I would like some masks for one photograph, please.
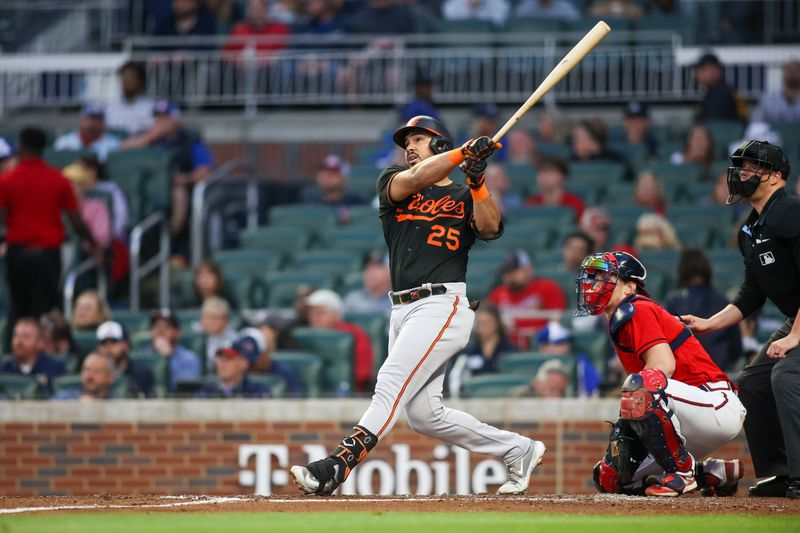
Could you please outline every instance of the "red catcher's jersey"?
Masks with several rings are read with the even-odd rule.
[[[640,372],[645,366],[642,354],[650,348],[658,344],[664,343],[668,344],[679,336],[686,326],[679,319],[651,300],[638,297],[628,301],[635,309],[630,318],[611,334],[617,354],[624,368],[629,374]],[[676,363],[675,370],[671,378],[689,385],[698,386],[711,382],[726,381],[731,382],[730,378],[715,364],[695,336],[691,336],[673,351]],[[620,307],[626,304],[625,300]]]

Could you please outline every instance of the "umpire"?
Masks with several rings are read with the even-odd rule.
[[[770,476],[749,489],[750,496],[773,496],[800,499],[800,376],[800,257],[800,200],[788,195],[785,188],[790,169],[788,161],[781,148],[764,141],[745,141],[731,156],[732,165],[728,170],[728,205],[746,197],[753,209],[738,233],[738,244],[745,263],[745,279],[734,302],[708,319],[687,315],[681,317],[697,334],[715,331],[737,323],[761,307],[768,297],[787,318],[782,327],[778,329],[739,376],[740,398],[750,414],[743,423],[757,478]]]

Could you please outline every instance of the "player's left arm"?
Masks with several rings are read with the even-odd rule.
[[[659,343],[647,349],[642,355],[642,359],[645,363],[645,369],[657,369],[663,371],[667,378],[670,378],[674,373],[676,365],[674,354],[667,343]]]

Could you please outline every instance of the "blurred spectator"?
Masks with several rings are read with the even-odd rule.
[[[16,151],[12,142],[5,138],[0,137],[0,174],[12,169],[17,163]]]
[[[523,349],[528,347],[530,336],[547,323],[549,314],[542,312],[553,311],[562,311],[566,309],[565,297],[559,285],[551,279],[534,277],[534,270],[528,255],[524,250],[517,250],[508,255],[498,271],[502,283],[493,289],[488,296],[488,300],[500,310],[506,324],[511,325],[510,338],[513,343]]]
[[[585,210],[579,221],[579,228],[591,238],[594,243],[594,247],[593,251],[606,250],[610,245],[610,235],[612,222],[606,210],[601,207],[590,207]]]
[[[536,153],[536,143],[530,132],[523,128],[517,128],[510,131],[507,136],[505,142],[508,146],[508,156],[507,163],[517,165],[528,165],[533,164]]]
[[[339,13],[338,4],[336,0],[306,0],[303,5],[303,15],[293,29],[293,33],[302,34],[306,33],[319,35],[338,34],[343,33],[345,28],[343,19]]]
[[[82,292],[76,300],[73,307],[72,324],[74,329],[79,331],[94,330],[101,324],[109,320],[111,315],[109,306],[104,297],[96,289],[89,289]]]
[[[100,265],[103,260],[102,251],[95,243],[91,233],[82,220],[71,184],[60,172],[43,161],[42,156],[46,143],[46,133],[38,128],[26,128],[21,131],[18,144],[19,162],[16,167],[5,173],[0,181],[0,220],[5,219],[7,248],[5,256],[6,272],[10,297],[6,327],[5,347],[10,346],[10,334],[18,317],[38,317],[54,308],[60,308],[61,246],[67,236],[62,221],[62,213],[66,215],[78,236],[89,244],[92,253]]]
[[[570,0],[521,0],[517,5],[513,15],[516,17],[527,17],[541,19],[552,19],[562,21],[574,21],[580,18],[580,12]]]
[[[680,0],[653,0],[648,7],[648,12],[650,15],[669,16],[688,15],[688,13],[684,13]]]
[[[192,288],[192,292],[187,301],[183,303],[184,308],[198,307],[202,306],[205,301],[212,297],[220,297],[227,301],[229,307],[234,308],[235,303],[226,288],[223,275],[218,265],[214,262],[210,260],[203,260],[196,266],[193,277]]]
[[[215,362],[214,358],[218,349],[224,346],[230,346],[238,337],[235,330],[230,326],[230,309],[228,304],[224,299],[214,296],[204,300],[201,307],[200,324],[200,329],[205,337],[206,355],[205,359],[207,371],[213,371]]]
[[[413,14],[408,5],[402,4],[396,0],[369,0],[346,21],[346,26],[349,33],[362,34],[371,34],[380,33],[386,35],[407,34],[414,33],[416,26]]]
[[[472,110],[472,121],[469,134],[470,138],[475,138],[483,136],[493,137],[501,127],[498,124],[499,111],[496,105],[487,103],[474,106]],[[507,154],[508,150],[506,144],[502,144],[501,148],[494,151],[492,160],[497,163],[503,163],[507,158]]]
[[[38,383],[37,397],[48,398],[52,395],[52,382],[53,378],[64,375],[66,371],[64,362],[50,357],[44,353],[45,343],[40,324],[34,318],[20,318],[14,327],[11,345],[11,353],[14,359],[6,359],[0,362],[0,373],[8,373],[25,375],[34,378]]]
[[[709,178],[706,174],[716,159],[714,139],[708,127],[703,124],[695,124],[688,131],[682,152],[676,152],[671,155],[670,159],[671,163],[678,165],[683,164],[695,164],[700,165],[704,173],[705,180]]]
[[[151,128],[153,121],[152,111],[154,101],[145,95],[146,85],[146,72],[144,64],[132,61],[128,61],[120,67],[118,72],[121,84],[121,95],[107,106],[105,112],[105,124],[107,128],[126,132],[127,135],[137,135]]]
[[[105,161],[109,153],[121,147],[121,138],[106,131],[105,116],[104,108],[98,104],[89,104],[82,111],[77,129],[67,133],[57,138],[54,144],[54,150],[75,150],[90,151],[96,154],[101,161]]]
[[[78,181],[85,183],[85,188],[87,192],[95,189],[111,195],[112,221],[112,235],[121,242],[128,242],[128,228],[130,224],[130,214],[128,202],[124,192],[118,184],[106,178],[104,166],[94,154],[89,154],[80,157],[73,163],[64,169],[65,176],[70,167],[77,166],[75,173],[81,176]]]
[[[300,10],[299,4],[301,0],[273,0],[271,6],[271,17],[276,21],[284,24],[291,25],[297,21]],[[339,0],[335,0],[340,3]]]
[[[565,398],[570,380],[567,370],[563,363],[557,359],[553,359],[544,363],[537,372],[531,383],[532,396],[540,398]]]
[[[475,313],[475,323],[472,338],[469,343],[454,360],[448,375],[448,384],[451,397],[458,397],[462,383],[473,376],[482,374],[499,372],[497,364],[500,356],[505,353],[516,352],[517,348],[510,340],[504,326],[498,308],[490,304],[480,306]]]
[[[765,141],[775,145],[782,146],[783,144],[781,136],[777,132],[773,130],[771,125],[765,122],[750,122],[744,132],[743,138],[738,139],[730,143],[727,148],[727,152],[724,153],[725,158],[731,154],[742,144],[752,139],[757,139],[761,141]]]
[[[201,375],[201,358],[194,352],[178,344],[180,337],[180,325],[175,315],[168,310],[163,309],[151,312],[151,332],[152,344],[149,351],[162,357],[168,358],[168,371],[170,380],[168,384],[168,392],[176,393],[178,381],[191,381],[199,379]]]
[[[254,313],[249,314],[246,321],[249,325],[261,333],[266,343],[267,349],[284,350],[298,349],[297,344],[291,334],[293,324],[291,320],[272,310],[261,310]],[[255,371],[264,371],[257,368]]]
[[[592,253],[595,248],[593,239],[583,231],[577,230],[570,233],[565,237],[561,248],[562,256],[562,262],[560,266],[566,272],[577,272],[580,268],[583,259]]]
[[[765,3],[745,0],[729,0],[721,2],[719,7],[720,39],[723,44],[764,43],[763,31],[765,24],[764,19],[765,15],[764,10]]]
[[[338,218],[340,224],[346,224],[349,220],[349,207],[367,204],[364,197],[347,189],[347,180],[350,170],[350,165],[337,155],[329,154],[322,162],[316,176],[315,181],[317,189],[306,196],[305,203],[326,206],[336,209]]]
[[[242,20],[244,15],[241,2],[234,0],[204,0],[205,6],[210,16],[214,19],[218,33],[227,33],[232,26]],[[263,5],[266,0],[260,0]],[[248,2],[248,9],[252,3]]]
[[[44,346],[43,350],[46,354],[63,357],[76,355],[76,351],[74,347],[71,326],[60,310],[55,309],[47,313],[43,314],[39,320],[44,340]]]
[[[671,314],[682,315],[711,316],[728,305],[728,300],[712,287],[713,272],[711,264],[703,251],[696,248],[686,248],[681,253],[677,269],[677,284],[679,289],[669,297],[665,307]],[[740,361],[742,354],[742,342],[738,324],[728,328],[696,337],[722,371],[731,372]]]
[[[217,381],[204,383],[196,393],[196,397],[207,398],[231,398],[235,397],[246,398],[265,398],[270,396],[270,389],[263,383],[251,381],[248,377],[249,360],[234,347],[221,347],[215,352],[216,366],[215,373],[217,377]]]
[[[63,169],[63,173],[72,183],[82,219],[90,231],[96,243],[104,249],[108,248],[111,242],[112,234],[112,228],[111,213],[109,207],[104,201],[96,198],[86,196],[94,187],[93,178],[83,165],[77,164],[71,164]]]
[[[508,210],[517,208],[523,206],[523,200],[517,191],[512,188],[504,167],[495,163],[489,163],[485,171],[486,183],[488,189],[503,216],[505,215]]]
[[[421,115],[439,118],[439,113],[433,101],[433,78],[426,72],[422,71],[418,71],[414,81],[414,99],[403,106],[400,113],[402,122],[408,122],[411,118]]]
[[[694,65],[695,77],[700,87],[705,91],[697,115],[699,121],[712,120],[746,121],[746,104],[736,90],[727,84],[724,77],[724,67],[716,55],[712,53],[704,53]]]
[[[622,156],[610,150],[607,145],[607,127],[605,123],[602,119],[593,119],[591,118],[582,120],[573,130],[571,139],[572,151],[572,160],[576,162],[586,162],[600,160],[616,161],[625,164],[627,170],[627,163]]]
[[[537,121],[537,126],[535,132],[535,137],[538,142],[562,145],[567,139],[571,130],[570,120],[562,113],[556,110],[548,110],[539,114]]]
[[[657,151],[658,145],[657,140],[651,129],[651,121],[647,106],[643,103],[635,100],[628,103],[625,108],[623,124],[626,136],[626,142],[631,145],[641,145],[646,147],[648,158],[653,158],[657,156]]]
[[[295,299],[293,303],[294,321],[289,327],[305,327],[310,325],[310,310],[308,302],[308,298],[315,290],[315,288],[307,284],[301,284],[296,287]]]
[[[575,216],[575,222],[579,221],[585,208],[583,200],[576,194],[567,191],[565,187],[568,174],[568,167],[566,162],[560,159],[542,156],[539,161],[536,177],[539,193],[526,199],[526,204],[530,206],[542,205],[567,207],[573,209]]]
[[[112,388],[115,378],[113,359],[92,351],[84,360],[81,370],[81,388],[66,388],[59,391],[53,396],[53,400],[104,400],[113,399]]]
[[[373,355],[371,342],[369,337],[360,326],[348,323],[343,320],[344,306],[343,301],[336,292],[326,289],[315,290],[307,299],[309,326],[316,329],[333,329],[349,333],[354,337],[354,368],[355,390],[359,392],[371,392],[373,385]]]
[[[154,30],[154,35],[160,37],[196,36],[216,35],[216,25],[214,19],[203,6],[201,0],[171,0],[172,10],[169,16],[159,23]],[[164,48],[178,48],[186,50],[208,48],[208,45],[189,45],[175,46],[163,47]]]
[[[577,384],[578,385],[577,396],[582,397],[595,396],[598,392],[602,377],[585,353],[574,353],[571,341],[571,332],[557,321],[550,321],[537,335],[537,343],[536,347],[538,352],[558,356],[575,356]]]
[[[226,44],[223,51],[230,53],[240,53],[248,46],[248,42],[243,38],[248,37],[265,38],[255,41],[255,48],[261,60],[272,52],[284,49],[286,45],[285,37],[290,35],[290,28],[285,24],[269,19],[269,6],[267,0],[249,0],[247,4],[247,10],[245,20],[235,25],[229,34],[234,38]],[[272,38],[284,37],[280,39],[272,39]]]
[[[770,124],[793,123],[800,122],[800,60],[795,59],[786,63],[783,68],[783,84],[780,90],[765,93],[750,118],[752,122],[765,122]]]
[[[213,164],[213,160],[209,148],[195,135],[182,128],[180,120],[180,109],[169,101],[164,100],[154,103],[154,126],[144,134],[126,139],[122,146],[126,148],[135,148],[151,146],[168,150],[171,156],[170,165],[173,170],[172,185],[171,227],[173,237],[179,237],[178,248],[184,248],[188,245],[185,232],[189,213],[189,198],[194,184],[205,180],[210,176]],[[178,249],[179,253],[185,253],[184,249]],[[175,2],[182,2],[187,0],[175,0]]]
[[[130,359],[130,342],[128,334],[124,327],[119,323],[114,321],[106,321],[98,327],[96,333],[98,345],[95,351],[113,361],[116,374],[128,378],[128,392],[132,398],[151,397],[155,396],[155,378],[152,370],[145,366],[137,364]]]
[[[388,254],[377,253],[371,255],[366,264],[363,271],[363,288],[352,291],[345,296],[344,307],[351,313],[370,313],[383,316],[388,319],[391,313],[392,304],[387,295],[391,288],[391,282],[388,259]]]
[[[673,226],[664,216],[654,213],[645,213],[637,220],[636,227],[636,233],[633,246],[637,251],[654,250],[677,250],[681,247]]]
[[[729,191],[727,181],[727,168],[720,171],[715,178],[713,187],[710,198],[701,199],[698,203],[701,205],[729,205],[726,203],[729,196]],[[749,213],[751,208],[746,202],[738,202],[730,207],[734,210],[734,219],[738,221]],[[736,223],[730,230],[729,246],[736,247],[738,240],[736,235],[741,224]]]
[[[442,9],[442,15],[444,19],[450,21],[471,19],[488,21],[498,28],[504,25],[509,16],[510,8],[509,0],[445,0]]]
[[[286,393],[292,397],[302,397],[304,393],[304,386],[298,374],[290,364],[272,358],[274,345],[258,328],[245,328],[239,332],[238,340],[233,344],[233,348],[246,357],[249,362],[249,372],[254,373],[262,373],[280,376],[287,385]]]
[[[588,7],[588,13],[591,17],[600,18],[605,17],[632,20],[638,20],[644,15],[644,11],[641,5],[633,0],[597,0]]]
[[[649,209],[661,215],[665,214],[667,203],[662,182],[653,172],[646,170],[640,173],[635,184],[634,197],[634,203],[639,206]]]

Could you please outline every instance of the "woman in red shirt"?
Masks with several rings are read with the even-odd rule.
[[[700,487],[714,494],[729,494],[734,491],[743,473],[738,460],[728,461],[709,459],[700,464],[696,462],[735,438],[741,430],[746,411],[738,399],[737,390],[728,376],[717,367],[700,343],[680,320],[649,298],[645,287],[646,269],[636,258],[624,252],[604,252],[588,256],[583,262],[577,280],[577,315],[605,315],[609,322],[609,334],[621,363],[629,375],[622,387],[620,418],[615,425],[615,432],[636,440],[630,461],[621,467],[612,458],[613,445],[604,459],[595,468],[595,483],[601,492],[617,492],[655,496],[677,496]]]

